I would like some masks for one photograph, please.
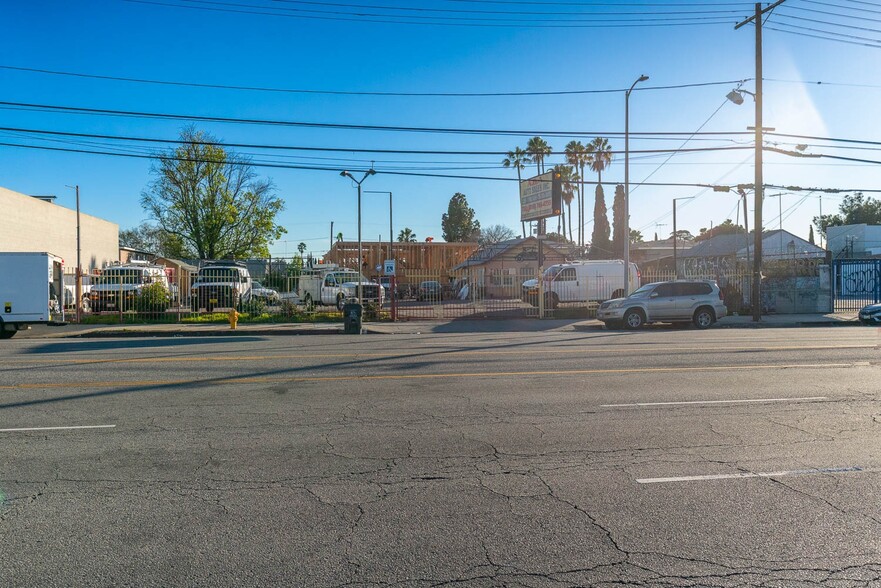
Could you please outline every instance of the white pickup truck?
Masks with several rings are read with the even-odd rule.
[[[325,267],[316,266],[300,275],[298,294],[299,298],[306,307],[310,308],[317,304],[324,305],[335,305],[340,311],[346,302],[357,299],[359,286],[362,292],[362,303],[374,303],[381,305],[384,299],[384,289],[380,284],[370,281],[354,270],[329,265]]]
[[[60,317],[62,305],[57,298],[63,295],[62,259],[49,253],[41,252],[0,252],[0,339],[12,338],[18,331],[26,329],[32,324],[49,323]]]

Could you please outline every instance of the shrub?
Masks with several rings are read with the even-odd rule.
[[[140,294],[135,299],[135,308],[137,312],[164,312],[168,307],[171,301],[171,297],[169,292],[162,283],[157,282],[146,286],[142,289]]]

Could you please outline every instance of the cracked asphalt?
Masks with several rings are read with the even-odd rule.
[[[653,329],[638,333],[586,332],[71,340],[12,339],[0,345],[0,586],[60,586],[557,587],[573,586],[718,587],[881,587],[881,332],[875,329],[814,329],[709,330]]]

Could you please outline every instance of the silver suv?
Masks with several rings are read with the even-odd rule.
[[[610,328],[617,328],[621,326],[628,329],[637,329],[648,323],[661,322],[684,323],[692,322],[698,329],[705,329],[728,313],[721,291],[714,280],[678,280],[647,284],[634,291],[630,296],[607,301],[600,304],[596,317]]]

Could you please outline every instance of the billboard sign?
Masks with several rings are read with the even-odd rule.
[[[520,182],[521,222],[537,220],[561,214],[562,194],[560,178],[559,174],[554,171],[550,171],[540,175]]]

